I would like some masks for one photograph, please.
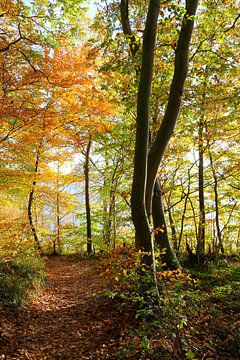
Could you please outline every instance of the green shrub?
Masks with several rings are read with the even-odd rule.
[[[26,253],[28,254],[21,254],[16,258],[9,260],[0,259],[0,301],[12,305],[16,306],[20,305],[23,301],[27,301],[34,289],[38,288],[42,284],[44,280],[43,267],[43,260],[33,254]]]

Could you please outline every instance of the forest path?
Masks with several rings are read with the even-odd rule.
[[[3,321],[4,326],[0,343],[0,359],[26,359],[30,360],[57,359],[76,359],[80,360],[89,359],[117,359],[114,349],[115,345],[119,341],[121,321],[119,312],[114,307],[113,303],[102,296],[94,296],[106,287],[101,276],[97,273],[95,260],[79,260],[73,257],[47,257],[46,262],[46,269],[48,280],[45,288],[38,293],[35,299],[23,309]]]

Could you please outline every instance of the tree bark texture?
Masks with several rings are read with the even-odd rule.
[[[143,39],[142,60],[140,76],[140,81],[138,90],[137,107],[136,132],[134,167],[131,201],[132,217],[135,228],[136,241],[135,244],[137,248],[142,248],[147,252],[151,251],[151,233],[145,205],[145,196],[147,172],[147,157],[148,149],[149,127],[149,116],[150,98],[153,70],[154,53],[155,45],[160,2],[159,0],[150,0],[146,21]]]
[[[148,174],[146,192],[146,208],[148,215],[151,213],[151,206],[153,190],[159,166],[173,132],[176,123],[180,108],[183,91],[188,69],[188,59],[190,43],[194,24],[194,16],[195,16],[198,4],[198,0],[186,0],[186,12],[183,19],[175,54],[174,69],[174,73],[171,85],[167,106],[161,125],[158,131],[154,142],[150,149],[148,161]]]
[[[130,23],[129,19],[128,0],[121,0],[120,6],[121,16],[121,20],[123,32],[129,39],[130,41],[129,47],[130,45],[130,50],[132,55],[135,56],[137,52],[139,49],[139,45],[136,40],[136,38],[131,29]]]

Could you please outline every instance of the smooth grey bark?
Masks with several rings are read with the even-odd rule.
[[[151,212],[153,190],[158,169],[174,129],[180,109],[185,80],[186,80],[188,68],[188,60],[190,43],[194,24],[194,16],[195,16],[198,4],[198,0],[186,0],[186,12],[183,19],[175,54],[174,69],[174,73],[171,85],[167,106],[161,125],[157,133],[156,139],[150,149],[148,161],[148,174],[146,190],[146,208],[148,216]]]
[[[156,39],[157,25],[160,4],[160,0],[150,0],[146,21],[143,39],[142,60],[139,86],[138,90],[137,105],[136,134],[133,182],[132,186],[131,203],[132,217],[135,228],[135,244],[137,248],[142,248],[149,253],[152,249],[151,242],[151,234],[145,203],[145,197],[147,173],[148,142],[149,136],[149,113],[151,88],[153,73],[153,67],[155,43]]]

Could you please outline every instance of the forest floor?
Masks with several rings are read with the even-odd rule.
[[[164,334],[166,329],[162,328],[156,333],[154,324],[151,324],[152,344],[157,343],[157,352],[151,353],[148,340],[145,335],[140,338],[134,334],[140,329],[139,324],[135,321],[133,312],[127,307],[122,311],[116,299],[110,299],[103,295],[109,286],[105,277],[100,275],[98,268],[98,260],[81,260],[74,256],[58,257],[51,257],[45,258],[47,279],[45,287],[37,292],[31,302],[22,306],[18,309],[14,309],[0,306],[0,359],[24,359],[29,360],[58,359],[84,360],[89,359],[98,360],[113,359],[150,360],[154,359],[161,360],[171,359],[225,360],[238,359],[238,346],[240,342],[240,327],[239,304],[237,298],[231,299],[229,295],[213,297],[210,290],[206,289],[200,294],[204,297],[195,303],[196,293],[192,295],[190,305],[193,309],[187,323],[180,332],[176,331],[184,341],[190,345],[194,352],[179,351],[179,343],[173,339],[172,350],[165,351],[169,348],[168,335]],[[135,350],[131,351],[131,346],[135,346]],[[200,303],[204,304],[202,310]]]
[[[96,270],[94,260],[80,260],[74,257],[59,258],[54,256],[46,258],[46,270],[48,278],[45,288],[37,293],[33,301],[16,311],[0,310],[0,315],[2,319],[2,331],[0,341],[0,359],[29,359],[33,360],[52,359],[76,359],[80,360],[89,359],[114,359],[114,343],[119,340],[122,318],[112,302],[103,296],[93,296],[103,291],[107,287],[102,278]]]

